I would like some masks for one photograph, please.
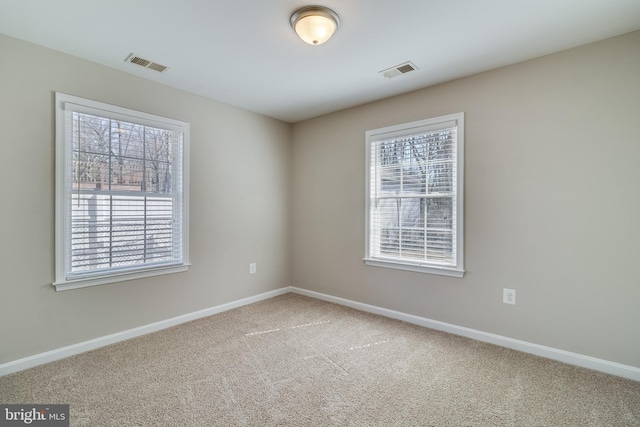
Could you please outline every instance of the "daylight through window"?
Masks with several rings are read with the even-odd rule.
[[[186,173],[185,150],[189,124],[64,95],[58,93],[57,102],[58,126],[57,145],[58,155],[57,210],[57,256],[56,287],[76,287],[169,272],[177,267],[182,271],[187,264],[186,223]]]
[[[368,189],[367,248],[365,259],[367,264],[457,276],[463,275],[462,250],[462,179],[463,113],[376,130],[367,132]]]

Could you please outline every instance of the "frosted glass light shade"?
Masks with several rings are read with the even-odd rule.
[[[294,30],[302,40],[309,44],[318,45],[327,41],[334,33],[337,29],[339,24],[339,19],[336,13],[329,9],[321,6],[308,6],[300,9],[293,13],[290,19],[291,25]]]

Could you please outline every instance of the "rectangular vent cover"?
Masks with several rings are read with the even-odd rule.
[[[386,78],[391,78],[419,69],[411,62],[406,62],[385,70],[380,71],[379,73]]]
[[[125,62],[129,62],[138,65],[161,73],[167,70],[168,67],[151,61],[147,59],[141,57],[135,54],[131,53],[125,60]]]

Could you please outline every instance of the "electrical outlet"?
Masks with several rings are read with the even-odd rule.
[[[516,291],[512,289],[503,288],[503,303],[515,305],[516,303]]]
[[[256,274],[257,268],[256,263],[250,263],[249,269],[249,273],[252,274]]]

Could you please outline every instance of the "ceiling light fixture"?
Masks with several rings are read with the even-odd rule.
[[[307,6],[297,10],[291,15],[290,20],[291,25],[294,30],[302,40],[309,44],[318,45],[327,41],[332,36],[339,26],[340,21],[338,15],[332,10],[323,6]]]

